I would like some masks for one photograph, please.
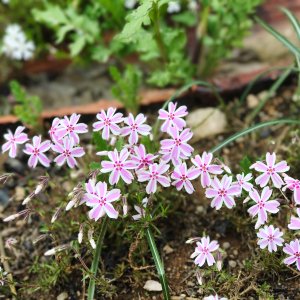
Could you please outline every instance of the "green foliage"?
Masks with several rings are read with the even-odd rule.
[[[252,25],[252,22],[250,18],[254,13],[257,6],[263,2],[263,0],[244,0],[246,1],[234,0],[230,1],[224,0],[215,0],[209,1],[201,0],[202,8],[200,18],[200,23],[198,32],[203,53],[200,62],[199,71],[201,75],[205,76],[209,75],[216,66],[220,60],[228,56],[233,48],[240,47],[244,38],[248,33]]]
[[[138,93],[141,85],[142,74],[140,70],[135,66],[131,65],[127,65],[125,70],[122,75],[119,70],[115,66],[111,66],[109,70],[112,78],[115,82],[112,88],[112,92],[115,97],[124,105],[126,109],[134,114],[138,113],[139,107],[139,97]]]
[[[250,171],[250,167],[252,164],[252,163],[248,156],[244,156],[240,163],[240,165],[242,172],[245,172],[243,173],[248,174]]]
[[[14,107],[14,113],[21,121],[23,123],[33,128],[37,129],[39,125],[39,120],[41,115],[42,109],[42,102],[40,98],[36,96],[29,96],[26,92],[17,81],[11,81],[10,86],[11,92],[17,104]]]

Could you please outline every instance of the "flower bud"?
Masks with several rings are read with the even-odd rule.
[[[74,200],[70,200],[67,205],[65,209],[67,211],[68,211],[72,208],[74,207],[75,203],[75,201]]]
[[[81,223],[79,230],[78,236],[78,240],[79,244],[81,244],[83,239],[83,226]]]

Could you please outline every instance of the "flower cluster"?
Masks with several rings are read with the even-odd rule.
[[[18,60],[28,60],[32,58],[34,53],[35,47],[33,42],[28,40],[27,40],[26,36],[21,27],[17,24],[11,24],[13,25],[9,25],[5,30],[5,33],[3,38],[3,42],[2,51],[7,57]]]

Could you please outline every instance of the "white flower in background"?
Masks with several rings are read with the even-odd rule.
[[[171,14],[174,13],[180,12],[181,8],[180,3],[177,1],[170,1],[168,4],[167,12]]]
[[[198,10],[198,4],[196,0],[190,0],[188,4],[188,6],[189,10],[193,12]]]
[[[8,3],[9,5],[10,0],[2,0],[2,3],[7,5]]]
[[[33,42],[32,41],[28,41],[21,27],[17,24],[12,24],[7,27],[5,31],[5,36],[4,34],[3,41],[2,52],[8,57],[18,60],[23,60],[21,59],[27,60],[33,57],[35,46]]]
[[[135,6],[137,2],[137,0],[125,0],[124,7],[125,5],[125,8],[129,9],[133,9]]]

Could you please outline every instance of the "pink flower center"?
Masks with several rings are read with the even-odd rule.
[[[226,196],[227,195],[227,191],[225,189],[221,189],[218,191],[218,195],[222,197]]]
[[[295,180],[292,185],[292,188],[299,189],[300,188],[300,184],[299,180]]]
[[[175,114],[173,113],[169,113],[169,117],[168,115],[169,120],[174,120],[175,116]]]
[[[265,203],[264,202],[260,200],[259,202],[258,200],[258,204],[257,202],[259,209],[263,209],[265,207]]]
[[[138,128],[137,124],[135,123],[134,122],[131,126],[131,129],[134,131],[136,131]]]
[[[104,120],[105,127],[106,126],[110,126],[111,124],[111,120],[107,118]]]
[[[33,155],[37,156],[39,153],[39,149],[38,148],[34,148],[33,151]]]
[[[296,259],[300,259],[300,252],[296,251],[294,255],[298,258]]]
[[[274,237],[271,233],[268,237],[268,241],[270,242],[274,241]]]
[[[182,181],[184,181],[188,180],[187,176],[184,174],[182,174],[180,178],[181,178]]]
[[[272,175],[273,174],[275,173],[275,168],[271,167],[268,167],[267,172],[267,173]]]
[[[64,150],[64,152],[63,152],[66,157],[67,157],[71,156],[71,152],[68,150]]]
[[[102,197],[101,196],[98,200],[99,205],[102,206],[106,203],[106,198]]]
[[[200,171],[205,172],[207,172],[207,164],[201,164],[199,167]]]
[[[114,166],[117,171],[120,171],[123,167],[124,166],[121,161],[118,161],[114,163]]]
[[[152,172],[150,175],[150,179],[157,179],[158,173],[156,172]]]
[[[238,181],[240,185],[243,185],[244,183],[244,181],[242,180],[240,180]]]
[[[177,138],[174,139],[175,143],[176,146],[180,146],[182,142],[181,139]]]
[[[69,132],[73,132],[75,128],[74,127],[73,125],[69,125],[68,124],[67,129]]]
[[[13,136],[11,139],[11,142],[15,142],[16,140],[15,136],[14,138]]]
[[[209,249],[207,247],[203,247],[202,252],[204,254],[208,254],[209,253]]]

